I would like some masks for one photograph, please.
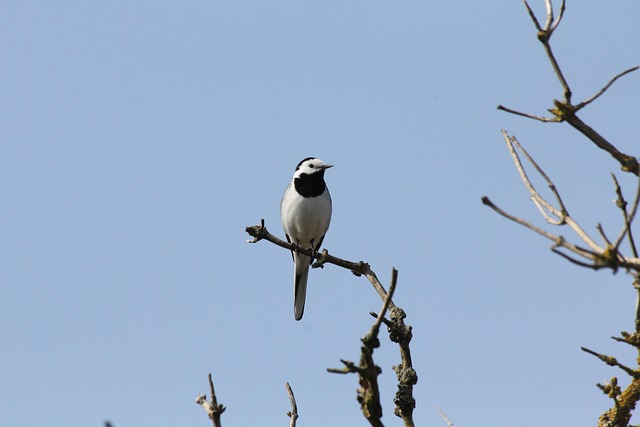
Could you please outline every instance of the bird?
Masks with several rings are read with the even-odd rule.
[[[292,178],[285,191],[280,204],[282,225],[288,242],[304,249],[312,249],[314,253],[318,251],[329,228],[332,212],[332,200],[324,179],[325,171],[334,166],[314,157],[307,157],[298,163]],[[309,268],[313,258],[300,253],[296,250],[291,250],[294,264],[294,318],[299,321],[303,316],[305,304]]]

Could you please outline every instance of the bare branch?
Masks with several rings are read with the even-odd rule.
[[[295,427],[298,417],[297,406],[294,394],[292,389],[289,383],[285,381],[285,387],[292,407],[291,411],[287,412],[287,415],[290,419],[290,427]]]
[[[623,392],[617,384],[617,380],[614,376],[609,384],[600,387],[606,394],[614,400],[614,406],[600,416],[598,426],[609,426],[613,427],[624,426],[628,426],[632,415],[631,412],[635,407],[635,403],[640,400],[640,381],[634,378],[627,388]]]
[[[561,0],[561,3],[558,16],[557,18],[550,28],[551,31],[555,31],[555,30],[560,23],[563,17],[565,9],[565,0]]]
[[[551,250],[573,264],[595,270],[607,268],[615,273],[620,267],[633,271],[636,294],[635,333],[621,332],[622,338],[613,339],[635,346],[638,351],[638,363],[640,367],[640,262],[631,227],[640,202],[640,182],[630,213],[616,177],[612,174],[617,196],[616,204],[623,214],[623,227],[612,244],[600,223],[596,227],[603,242],[602,246],[598,245],[567,212],[553,183],[520,145],[515,137],[509,137],[503,130],[503,135],[520,176],[529,193],[532,201],[549,224],[560,226],[568,225],[586,245],[588,249],[566,242],[562,236],[556,236],[522,219],[507,213],[493,204],[487,197],[483,197],[483,202],[499,214],[553,241]],[[562,87],[564,99],[553,101],[554,108],[548,110],[554,117],[547,118],[506,108],[500,105],[498,109],[517,115],[544,122],[565,122],[589,139],[599,148],[607,152],[619,163],[622,170],[640,176],[640,164],[639,159],[619,151],[615,146],[577,116],[577,112],[599,98],[620,78],[639,69],[637,65],[614,76],[595,95],[573,106],[571,88],[551,48],[550,39],[564,17],[565,1],[561,0],[558,16],[554,18],[553,0],[545,0],[546,18],[543,28],[528,3],[524,0],[525,7],[537,31],[537,36]],[[610,382],[597,386],[613,400],[613,407],[601,415],[598,425],[602,427],[627,427],[633,411],[640,400],[640,368],[633,369],[621,363],[615,358],[582,347],[582,350],[627,373],[633,379],[623,392],[614,376]],[[524,170],[518,152],[525,156],[549,186],[556,199],[555,207],[537,192]],[[626,236],[629,240],[632,256],[627,258],[619,252],[620,246]],[[442,414],[448,425],[452,426],[448,419]]]
[[[611,247],[613,246],[608,238],[605,233],[602,227],[601,223],[598,223],[596,227],[596,228],[604,242],[607,247]]]
[[[317,267],[329,263],[351,270],[356,276],[365,275],[384,303],[380,313],[370,332],[363,339],[361,359],[358,366],[348,360],[340,360],[346,366],[341,369],[332,368],[326,369],[332,373],[359,373],[361,388],[358,395],[362,397],[363,412],[372,425],[381,426],[379,419],[382,415],[381,407],[378,415],[376,403],[379,399],[377,376],[380,372],[380,368],[375,365],[372,358],[373,350],[379,346],[378,335],[380,324],[384,323],[388,328],[391,341],[399,344],[401,357],[401,365],[393,367],[398,379],[398,391],[394,400],[396,404],[395,414],[402,418],[407,427],[414,426],[412,415],[415,403],[413,396],[413,387],[417,382],[417,374],[412,366],[409,344],[412,337],[412,328],[404,323],[406,315],[403,310],[394,304],[392,298],[397,282],[397,270],[393,269],[390,289],[388,293],[369,265],[362,261],[356,263],[331,256],[326,249],[319,253],[304,249],[283,241],[268,232],[262,219],[260,225],[246,227],[246,232],[253,237],[250,243],[266,240],[288,250],[296,250],[317,260],[312,266]],[[390,320],[385,320],[384,315],[388,310],[390,314]]]
[[[636,336],[640,336],[640,275],[636,274],[634,277],[633,285],[636,291],[636,303],[635,324],[635,330]],[[639,348],[639,359],[640,357],[640,345]]]
[[[598,253],[604,250],[593,241],[593,240],[568,213],[560,195],[552,181],[518,141],[514,136],[509,136],[507,132],[503,130],[502,134],[522,181],[533,199],[537,202],[536,205],[543,213],[547,221],[554,225],[561,225],[566,223],[591,250]],[[536,170],[545,181],[553,194],[559,206],[558,208],[554,207],[539,194],[528,177],[517,153],[515,147],[523,153],[529,162]],[[558,219],[556,222],[544,214],[543,208]]]
[[[508,143],[512,156],[517,163],[518,169],[527,181],[529,183],[528,187],[533,198],[560,220],[554,225],[561,225],[565,223],[568,216],[568,213],[560,195],[557,190],[555,185],[547,175],[537,163],[529,154],[514,136],[509,137],[506,131],[502,131],[503,136]],[[513,149],[514,145],[523,153],[531,165],[535,168],[538,173],[544,180],[554,196],[559,206],[557,209],[545,200],[537,193],[524,173],[524,171],[517,155]],[[547,221],[554,224],[554,221]]]
[[[550,30],[554,17],[553,8],[551,0],[545,0],[545,3],[547,14],[545,25],[545,30]]]
[[[625,257],[613,250],[613,247],[601,248],[595,251],[591,251],[566,241],[562,236],[557,236],[538,227],[525,220],[508,213],[494,204],[488,197],[484,196],[482,202],[500,215],[527,228],[552,241],[553,243],[551,250],[574,264],[596,270],[606,267],[610,268],[615,272],[619,267],[640,271],[640,259],[633,257]],[[560,247],[565,249],[591,262],[589,263],[580,261],[558,250]]]
[[[563,88],[564,96],[564,101],[568,104],[570,104],[572,94],[569,86],[552,51],[549,41],[553,33],[559,25],[564,13],[565,3],[564,5],[564,0],[561,3],[560,12],[557,19],[554,23],[554,15],[551,0],[545,0],[547,14],[544,28],[541,27],[535,15],[528,4],[525,0],[525,6],[529,15],[531,18],[537,31],[537,38],[542,44],[555,73]]]
[[[576,112],[589,104],[594,101],[607,91],[612,84],[621,77],[625,75],[634,71],[638,70],[639,66],[635,66],[624,71],[620,73],[614,77],[597,93],[588,99],[576,105],[574,111]]]
[[[557,108],[556,113],[565,121],[593,142],[597,146],[610,154],[613,158],[619,162],[623,171],[632,173],[637,176],[640,175],[640,165],[637,158],[628,155],[621,152],[605,138],[575,115],[572,106],[568,106],[560,103],[556,103]]]
[[[542,29],[535,15],[526,0],[524,0],[524,3],[527,10],[531,19],[535,26],[538,31],[542,31]]]
[[[548,122],[560,122],[561,120],[556,117],[552,117],[548,118],[527,113],[522,112],[505,107],[502,105],[498,105],[497,109],[500,110],[511,113],[512,114],[521,116],[536,120],[547,123]]]
[[[625,331],[621,332],[622,337],[618,337],[612,336],[611,338],[616,341],[619,342],[625,343],[638,349],[640,349],[640,333],[636,332],[631,334]]]
[[[640,164],[637,158],[621,152],[597,132],[577,117],[576,113],[581,109],[597,99],[610,88],[613,83],[625,75],[637,70],[638,66],[630,68],[613,77],[601,90],[588,99],[576,105],[571,104],[572,91],[551,49],[550,38],[559,25],[564,15],[565,7],[565,0],[561,1],[558,17],[554,20],[552,4],[551,0],[545,0],[547,15],[544,28],[543,29],[526,0],[524,0],[525,7],[537,31],[537,39],[541,42],[554,71],[563,89],[564,97],[563,101],[554,100],[554,108],[548,110],[555,116],[549,118],[518,111],[499,105],[498,109],[517,115],[544,122],[566,122],[585,136],[602,149],[608,152],[621,166],[622,170],[640,176]]]
[[[335,265],[350,270],[354,275],[359,276],[364,275],[369,281],[384,302],[387,292],[373,271],[367,263],[362,261],[354,262],[346,260],[330,255],[326,249],[320,252],[315,252],[310,249],[305,249],[282,240],[270,233],[265,226],[263,218],[260,225],[246,227],[246,232],[255,238],[246,242],[251,243],[255,243],[263,239],[275,244],[283,248],[301,253],[316,259],[318,261],[311,265],[314,268],[320,268],[327,263]],[[392,300],[389,307],[394,307],[395,305]]]
[[[376,321],[372,327],[368,335],[363,339],[366,341],[370,335],[372,337],[377,337],[380,326],[382,322],[387,311],[392,303],[392,298],[396,288],[398,272],[394,267],[392,270],[392,277],[390,287],[381,309],[377,316]]]
[[[397,306],[392,306],[392,298],[396,288],[397,280],[397,270],[393,268],[390,288],[379,314],[371,313],[376,319],[369,331],[362,340],[360,361],[358,365],[352,362],[341,359],[341,363],[346,366],[341,369],[331,368],[326,370],[332,373],[358,373],[360,386],[358,390],[358,399],[365,417],[373,426],[381,426],[382,409],[379,403],[380,397],[377,379],[381,369],[374,364],[373,357],[374,349],[380,346],[378,336],[380,327],[383,322],[388,328],[391,341],[399,344],[401,356],[401,365],[392,367],[398,376],[398,389],[394,402],[396,406],[394,413],[402,418],[406,427],[413,427],[414,423],[412,415],[415,407],[415,401],[413,397],[413,387],[417,382],[417,375],[412,366],[411,356],[409,346],[412,336],[411,327],[404,324],[405,312]],[[387,320],[384,316],[388,310],[391,318]]]
[[[554,242],[554,246],[560,246],[582,255],[582,251],[580,251],[573,245],[569,243],[561,236],[557,236],[538,227],[525,220],[508,213],[496,205],[485,195],[482,199],[482,203],[490,208],[500,215],[510,220],[526,227],[540,235]]]
[[[329,255],[327,251],[320,252],[316,252],[311,249],[306,249],[282,240],[268,232],[263,218],[260,225],[246,227],[245,231],[255,239],[246,241],[249,243],[255,243],[264,239],[281,247],[292,251],[296,251],[300,253],[319,260],[311,266],[317,268],[326,263],[333,264],[351,270],[355,275],[359,276],[365,273],[369,267],[362,261],[357,263],[348,261]]]
[[[221,427],[221,423],[220,419],[221,415],[226,409],[223,405],[218,403],[215,393],[211,374],[209,372],[208,379],[210,388],[211,398],[211,402],[206,400],[206,395],[198,395],[196,399],[196,403],[203,407],[209,417],[212,421],[214,427]]]
[[[351,373],[358,373],[360,388],[357,389],[357,398],[364,416],[373,427],[384,427],[381,421],[382,415],[382,407],[380,403],[380,395],[377,377],[381,373],[381,369],[374,363],[373,356],[374,349],[380,346],[375,325],[380,326],[377,320],[368,334],[362,340],[360,361],[358,365],[352,362],[341,359],[341,363],[346,367],[342,369],[328,368],[327,372],[344,374]]]
[[[340,369],[336,368],[327,368],[327,371],[331,373],[343,374],[354,373],[358,373],[359,369],[357,365],[353,362],[347,360],[341,359],[340,360],[340,361],[344,366],[345,364],[345,368]]]
[[[453,423],[445,414],[440,408],[436,408],[439,414],[443,419],[448,426],[449,427],[455,427]]]
[[[615,202],[617,207],[620,209],[623,215],[624,225],[613,246],[614,246],[617,251],[626,234],[629,240],[630,248],[634,257],[638,258],[638,254],[631,228],[631,224],[636,215],[639,203],[640,203],[640,179],[636,188],[636,192],[630,215],[627,210],[627,203],[622,194],[622,191],[614,174],[612,176],[614,182],[617,198]]]
[[[568,261],[578,266],[587,268],[595,270],[598,270],[605,267],[604,265],[600,265],[593,263],[588,263],[572,257],[570,255],[566,254],[558,249],[558,248],[554,246],[551,249],[552,252],[562,257]]]
[[[616,358],[612,356],[607,356],[596,352],[585,347],[581,347],[581,350],[596,357],[608,365],[617,367],[622,370],[626,373],[633,378],[640,378],[640,374],[639,372],[628,367],[618,362]]]

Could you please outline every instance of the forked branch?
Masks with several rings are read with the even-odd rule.
[[[545,4],[547,13],[545,25],[541,26],[539,21],[526,0],[524,0],[525,7],[537,31],[537,36],[543,47],[550,63],[563,90],[563,101],[553,100],[554,107],[547,110],[552,113],[552,117],[545,117],[516,110],[499,105],[498,109],[517,115],[544,122],[566,122],[585,136],[601,149],[609,153],[620,165],[622,170],[640,176],[640,164],[637,158],[621,152],[604,137],[591,127],[585,123],[577,116],[577,112],[597,99],[602,95],[620,78],[634,71],[638,70],[638,66],[632,67],[617,74],[601,89],[589,98],[575,105],[571,102],[572,92],[568,82],[553,52],[550,42],[551,37],[561,21],[565,10],[565,0],[561,1],[559,15],[555,18],[551,0],[545,0]]]
[[[615,340],[635,347],[638,352],[638,362],[640,367],[640,262],[631,227],[637,211],[640,198],[640,181],[630,211],[616,177],[612,175],[617,197],[615,204],[622,212],[623,226],[615,239],[610,239],[601,224],[597,224],[596,229],[602,243],[598,244],[569,214],[555,185],[514,137],[503,131],[503,136],[523,183],[529,192],[532,201],[549,225],[569,227],[586,247],[566,241],[563,236],[554,234],[527,221],[510,214],[499,208],[485,196],[482,202],[499,214],[553,241],[551,250],[574,264],[596,270],[606,267],[615,272],[621,267],[633,274],[637,296],[634,333],[623,332]],[[524,0],[527,11],[537,31],[537,36],[545,51],[563,91],[563,101],[553,100],[554,107],[548,110],[553,117],[544,117],[518,111],[499,105],[498,109],[543,122],[566,122],[593,142],[596,146],[610,154],[620,165],[622,170],[640,176],[640,166],[637,158],[621,152],[605,138],[578,117],[577,112],[599,98],[620,78],[640,68],[632,67],[616,75],[601,89],[592,96],[577,104],[572,104],[570,87],[551,48],[550,39],[560,23],[565,9],[565,1],[561,0],[559,15],[555,19],[552,0],[545,0],[546,10],[546,20],[543,27],[526,0]],[[613,401],[613,406],[600,416],[598,426],[603,427],[628,427],[633,411],[640,400],[640,368],[633,369],[619,362],[616,358],[582,347],[582,350],[596,357],[608,365],[616,367],[631,377],[631,382],[623,391],[615,376],[606,384],[597,386]],[[551,203],[538,192],[529,179],[520,159],[520,155],[524,156],[551,189],[555,202]],[[621,244],[626,239],[629,243],[631,254],[627,256],[621,253]]]
[[[603,241],[602,245],[598,244],[579,224],[569,213],[554,183],[523,147],[514,136],[510,136],[503,130],[502,134],[520,177],[528,191],[531,199],[547,222],[552,225],[569,227],[586,246],[584,247],[570,242],[560,235],[555,234],[541,228],[524,219],[512,215],[497,206],[486,196],[482,198],[483,203],[502,216],[528,228],[553,242],[551,250],[574,264],[594,269],[609,268],[615,272],[620,267],[640,273],[640,260],[635,252],[630,256],[625,256],[620,253],[619,248],[625,237],[631,236],[630,227],[631,222],[635,216],[640,199],[640,181],[631,212],[626,214],[624,223],[616,241],[612,243],[606,236],[601,226],[597,227]],[[546,183],[555,199],[555,204],[550,202],[540,194],[531,181],[523,165],[518,152],[522,154]]]
[[[246,232],[253,237],[248,243],[255,243],[261,240],[266,240],[276,245],[289,250],[297,251],[315,259],[312,268],[322,267],[326,264],[332,264],[349,270],[357,276],[365,275],[378,294],[383,302],[383,307],[370,332],[363,339],[361,360],[359,365],[346,360],[341,360],[345,368],[328,370],[335,373],[358,373],[360,377],[359,401],[361,401],[363,413],[373,426],[382,426],[381,418],[382,410],[379,401],[380,397],[376,379],[380,371],[373,361],[373,350],[379,346],[378,334],[381,323],[386,324],[389,334],[390,340],[397,343],[400,349],[401,363],[393,367],[398,379],[398,390],[394,399],[395,407],[394,413],[403,419],[405,427],[414,427],[413,412],[415,405],[415,400],[413,396],[413,388],[419,378],[413,368],[409,344],[412,338],[412,328],[404,323],[406,315],[402,309],[394,304],[392,298],[397,280],[397,271],[393,269],[391,285],[388,293],[368,264],[362,261],[354,262],[331,256],[326,249],[320,252],[304,249],[284,241],[268,232],[263,219],[259,225],[246,227]],[[390,314],[389,319],[384,318],[386,311]]]
[[[223,405],[218,403],[213,384],[211,373],[209,373],[208,376],[209,387],[210,387],[211,400],[210,402],[206,400],[206,395],[198,395],[196,399],[196,403],[203,407],[206,412],[208,416],[212,421],[214,427],[221,427],[221,415],[226,409]]]

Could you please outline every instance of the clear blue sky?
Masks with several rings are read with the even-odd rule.
[[[299,159],[315,155],[336,166],[327,173],[335,214],[324,246],[337,257],[368,261],[386,284],[393,266],[400,270],[396,303],[404,308],[414,329],[413,356],[418,374],[416,420],[420,426],[444,425],[434,408],[441,407],[457,426],[543,426],[592,425],[610,403],[594,385],[621,373],[580,351],[580,345],[614,355],[633,366],[634,352],[608,338],[632,327],[635,298],[628,275],[581,270],[550,253],[547,242],[492,213],[479,202],[483,194],[514,213],[543,224],[517,176],[500,135],[501,128],[516,134],[557,183],[572,214],[592,233],[599,221],[614,236],[620,225],[609,175],[618,165],[565,125],[546,125],[496,111],[498,103],[541,115],[561,93],[520,0],[484,2],[244,2],[184,1],[2,2],[0,10],[0,422],[4,426],[100,426],[107,418],[116,426],[210,426],[195,397],[208,391],[206,375],[212,371],[220,401],[227,406],[223,426],[287,425],[288,400],[283,384],[289,380],[298,398],[300,426],[367,425],[355,401],[356,377],[331,375],[324,370],[358,358],[360,341],[381,303],[366,281],[334,266],[311,272],[305,318],[293,321],[292,260],[287,252],[265,242],[249,246],[244,228],[264,218],[269,229],[282,236],[278,203]],[[590,96],[618,72],[640,63],[640,2],[569,1],[565,20],[552,41],[578,101]],[[582,116],[623,150],[638,155],[640,73],[623,78]],[[397,348],[385,339],[375,357],[380,367],[386,425],[401,425],[392,412]],[[630,198],[634,180],[620,177]],[[543,1],[532,2],[541,13]]]

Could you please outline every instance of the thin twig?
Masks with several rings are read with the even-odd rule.
[[[598,253],[604,250],[599,246],[593,240],[568,213],[560,195],[555,186],[555,185],[533,158],[528,153],[514,136],[509,136],[507,132],[503,130],[502,134],[522,181],[533,199],[537,201],[536,205],[542,211],[541,206],[559,220],[554,221],[544,214],[546,220],[555,225],[561,225],[566,223],[578,236],[584,242],[589,246],[591,250]],[[531,182],[516,151],[516,147],[523,153],[528,161],[543,178],[552,192],[559,206],[558,208],[555,207],[540,195]]]
[[[392,298],[396,288],[397,282],[398,272],[394,267],[392,270],[392,277],[390,285],[389,290],[385,299],[383,305],[378,314],[375,322],[370,331],[369,335],[377,335],[381,324],[389,307],[391,307],[392,302]]]
[[[285,387],[292,407],[291,411],[287,412],[287,415],[290,419],[290,427],[295,427],[298,417],[297,406],[294,394],[292,389],[289,383],[285,381]]]
[[[614,246],[612,244],[606,235],[602,227],[601,223],[596,224],[596,228],[604,242],[605,242],[606,247],[610,247]]]
[[[569,255],[561,251],[555,246],[551,248],[552,252],[560,256],[570,262],[578,266],[589,268],[594,270],[598,270],[605,267],[605,265],[600,265],[593,263],[588,263],[572,257]]]
[[[545,24],[545,30],[549,30],[554,19],[553,7],[552,4],[551,0],[545,0],[545,4],[547,13],[547,16]]]
[[[640,378],[640,373],[618,362],[616,358],[612,356],[607,356],[596,352],[585,347],[581,347],[581,350],[596,357],[608,365],[617,367],[622,370],[626,373],[633,378]]]
[[[640,201],[640,179],[636,188],[636,192],[632,206],[631,213],[627,212],[627,203],[622,194],[622,191],[614,174],[611,175],[614,181],[615,189],[617,195],[616,204],[623,214],[624,224],[622,229],[615,242],[614,247],[617,251],[626,234],[629,240],[630,248],[634,257],[638,258],[638,254],[631,228],[631,224],[636,215]]]
[[[532,157],[524,148],[519,142],[515,136],[511,136],[510,139],[515,146],[522,152],[529,162],[536,170],[538,173],[544,180],[554,196],[559,206],[557,210],[558,215],[564,223],[564,217],[568,216],[568,213],[563,201],[555,185],[548,176]],[[537,194],[538,200],[543,198]],[[547,206],[552,206],[548,203],[546,203]],[[507,134],[505,132],[503,135]]]
[[[449,427],[454,427],[454,425],[453,423],[445,414],[440,408],[436,407],[436,409],[445,422],[448,426]]]
[[[637,336],[640,336],[640,274],[635,274],[633,284],[636,291],[636,303],[635,324],[635,331]],[[638,356],[640,361],[640,346],[638,346]]]
[[[592,253],[583,249],[581,249],[565,240],[562,236],[557,236],[538,227],[525,220],[508,213],[496,205],[485,195],[482,199],[482,203],[487,206],[488,206],[497,213],[502,216],[525,227],[550,240],[554,243],[554,247],[563,247],[581,256],[588,258]]]
[[[565,9],[565,0],[561,0],[561,3],[558,16],[556,20],[552,25],[550,28],[551,31],[554,31],[560,23],[563,17]]]
[[[537,18],[526,0],[524,0],[524,3],[529,15],[535,26],[538,31],[542,31],[542,28],[539,23],[537,19]]]
[[[521,116],[536,120],[547,123],[550,122],[560,122],[561,120],[556,117],[550,117],[550,118],[534,115],[527,113],[511,109],[502,105],[498,105],[497,109],[507,112],[512,114]]]
[[[589,104],[597,99],[608,90],[615,81],[629,73],[633,72],[639,69],[639,66],[635,66],[624,71],[620,73],[614,77],[598,92],[594,95],[588,99],[580,103],[575,106],[575,110],[576,112]]]

